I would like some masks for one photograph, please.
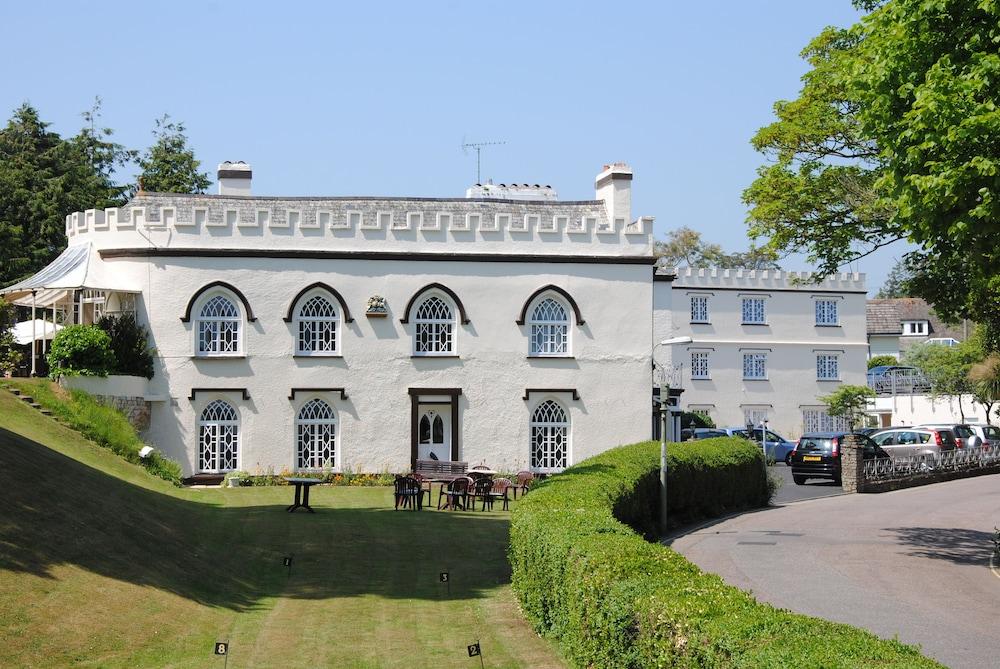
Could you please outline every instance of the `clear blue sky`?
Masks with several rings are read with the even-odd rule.
[[[460,196],[475,179],[475,157],[460,150],[462,139],[507,141],[484,152],[483,179],[552,184],[564,199],[592,199],[594,177],[604,162],[626,160],[635,169],[633,214],[655,216],[658,238],[669,228],[688,225],[731,252],[746,247],[745,208],[739,198],[763,159],[748,144],[754,130],[770,121],[773,101],[796,96],[805,65],[797,54],[826,24],[847,25],[858,18],[849,0],[728,0],[712,3],[604,2],[492,2],[307,3],[289,2],[18,2],[5,9],[0,109],[3,118],[27,100],[61,133],[74,134],[96,94],[104,100],[103,120],[126,146],[145,148],[155,119],[165,113],[186,124],[191,143],[209,174],[222,159],[241,159],[253,164],[256,194]],[[898,248],[859,265],[877,289]],[[785,263],[788,269],[807,269],[798,257]]]

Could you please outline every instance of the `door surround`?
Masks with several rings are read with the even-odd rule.
[[[421,396],[445,396],[449,399],[444,402],[440,400],[432,400],[425,403],[450,403],[451,411],[451,460],[458,460],[459,454],[459,423],[458,398],[462,393],[462,388],[437,388],[416,387],[407,389],[411,402],[411,466],[415,465],[418,453],[418,447],[419,409]]]

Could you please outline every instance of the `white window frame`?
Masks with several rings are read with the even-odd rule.
[[[906,320],[902,321],[903,336],[927,336],[929,333],[928,321],[923,319],[919,319],[915,320]]]
[[[710,324],[709,300],[709,296],[705,295],[690,295],[690,322],[696,324]],[[696,301],[700,302],[703,308],[696,309]],[[703,317],[697,317],[702,315],[703,311]]]
[[[825,353],[821,352],[816,354],[816,378],[820,381],[840,381],[840,375],[839,354],[833,353]]]
[[[835,299],[818,298],[814,301],[815,321],[816,326],[835,326],[839,325],[839,301]]]
[[[742,353],[743,365],[743,380],[768,380],[767,359],[767,353],[759,351],[746,351]],[[755,375],[748,375],[748,361],[750,365],[749,371]],[[755,374],[759,370],[761,374]]]
[[[557,473],[562,471],[572,463],[572,423],[569,411],[565,405],[554,397],[543,397],[531,410],[529,417],[529,470],[538,473]],[[550,447],[554,441],[552,437],[561,430],[563,446],[562,464],[554,466],[536,463],[535,452],[536,431],[542,431],[542,438],[547,440]],[[541,408],[551,402],[562,412],[562,420],[538,420],[538,414]],[[544,431],[550,432],[547,436]],[[542,461],[544,464],[545,456]],[[545,450],[553,450],[549,448]]]
[[[691,378],[694,380],[706,380],[711,378],[710,359],[710,351],[690,351],[691,358],[690,362]]]
[[[416,357],[458,357],[457,341],[458,329],[458,311],[457,306],[445,293],[434,290],[423,293],[420,298],[412,307],[413,319],[413,333],[411,339],[411,354]],[[422,325],[437,326],[446,325],[451,325],[451,350],[439,351],[418,351],[417,341]],[[452,316],[448,319],[426,319],[419,316],[420,310],[424,303],[433,297],[438,297],[449,309]]]
[[[570,307],[561,297],[550,293],[544,293],[533,301],[529,308],[529,316],[527,321],[529,340],[529,357],[536,358],[563,358],[572,357],[572,330],[570,326]],[[551,300],[562,309],[564,317],[562,321],[552,320],[537,320],[535,311],[547,300]],[[561,328],[564,342],[563,351],[546,351],[553,335],[557,336]],[[546,345],[541,349],[536,349],[536,334],[540,330],[546,340]],[[544,334],[546,330],[550,331],[548,335]],[[556,346],[552,348],[560,348]]]
[[[303,472],[332,471],[340,471],[341,451],[340,427],[336,408],[333,403],[317,396],[313,396],[302,402],[295,410],[295,415],[293,439],[294,443],[295,471]],[[325,460],[316,465],[308,466],[302,466],[302,436],[305,431],[311,433],[311,438],[315,439],[325,426],[331,427],[329,442],[332,442],[333,458],[328,468],[324,464]],[[314,403],[321,403],[329,409],[331,417],[311,418],[302,418],[303,411]]]
[[[200,296],[193,313],[197,315],[192,319],[194,325],[192,329],[194,340],[193,350],[197,358],[220,358],[243,357],[245,353],[246,315],[243,311],[241,300],[228,290],[217,289]],[[236,345],[236,351],[203,351],[201,347],[202,341],[202,324],[207,322],[226,323],[236,323],[237,330]],[[202,315],[202,311],[215,297],[222,297],[232,304],[236,311],[237,316],[215,317],[207,317]],[[214,340],[218,340],[220,332],[216,332]]]
[[[743,296],[741,299],[741,324],[746,325],[767,325],[767,298],[763,296]],[[751,307],[750,319],[747,317],[748,313],[748,303],[759,304],[760,310],[760,320],[751,320],[758,314],[751,313],[756,310]]]
[[[829,415],[826,407],[802,407],[803,433],[818,432],[836,432],[848,429],[847,420],[841,417],[834,417]]]
[[[329,292],[319,288],[310,291],[300,298],[295,307],[293,322],[293,331],[295,355],[305,357],[342,357],[341,343],[342,331],[341,305]],[[329,322],[333,323],[334,335],[333,340],[334,350],[322,349],[305,350],[301,348],[301,332],[304,324],[320,324]],[[304,306],[314,297],[320,297],[329,303],[334,313],[333,317],[302,316],[301,312]]]
[[[242,451],[242,442],[241,415],[239,409],[234,404],[223,398],[213,398],[207,402],[198,413],[196,422],[198,439],[198,473],[223,473],[241,469]],[[226,428],[235,428],[235,461],[232,467],[221,467],[221,456],[218,437],[221,430]],[[235,419],[227,419],[205,418],[205,412],[217,402],[224,404],[235,413]],[[214,458],[215,468],[203,468],[203,451],[207,430],[214,433],[213,438]]]
[[[760,427],[769,422],[769,415],[770,411],[768,407],[752,406],[743,406],[744,421],[744,425],[750,425],[753,427]]]

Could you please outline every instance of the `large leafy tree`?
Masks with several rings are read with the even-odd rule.
[[[139,184],[143,190],[156,192],[179,193],[204,193],[211,183],[208,174],[200,171],[200,163],[189,146],[183,123],[171,121],[170,116],[165,114],[162,118],[156,120],[153,132],[156,141],[138,160],[140,169]]]
[[[908,239],[919,247],[905,259],[914,272],[908,286],[914,294],[926,298],[943,318],[967,317],[1000,325],[1000,245],[993,243],[1000,230],[1000,40],[1000,3],[995,0],[889,0],[854,3],[870,13],[849,29],[828,28],[802,52],[811,65],[797,100],[775,104],[776,121],[758,132],[752,143],[772,159],[743,196],[749,207],[750,235],[767,240],[766,247],[777,252],[805,251],[821,273],[832,273],[844,264],[900,239]]]
[[[701,233],[685,226],[667,232],[666,239],[655,241],[654,253],[666,266],[711,267],[755,269],[778,269],[775,255],[768,249],[752,246],[747,251],[727,254],[720,245],[706,242],[702,238]]]
[[[66,139],[50,129],[50,124],[41,119],[37,110],[26,102],[17,109],[5,127],[0,128],[0,285],[6,285],[45,266],[65,248],[64,220],[67,213],[90,208],[100,208],[122,204],[124,188],[116,184],[114,178],[115,169],[127,163],[133,155],[111,139],[112,130],[96,127],[100,116],[100,99],[84,114],[85,126],[76,136]]]

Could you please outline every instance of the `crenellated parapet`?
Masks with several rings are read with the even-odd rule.
[[[278,197],[141,193],[123,207],[75,212],[66,216],[66,232],[72,244],[86,239],[99,249],[144,247],[201,248],[303,248],[314,249],[417,250],[424,245],[437,251],[615,255],[652,255],[652,217],[641,217],[632,221],[609,217],[605,201],[511,200],[484,198],[302,197]]]
[[[840,273],[824,277],[818,277],[808,272],[802,272],[775,270],[760,270],[682,267],[674,269],[674,286],[680,288],[704,288],[760,290],[798,290],[805,291],[816,290],[850,292],[866,292],[865,275],[861,273]]]

